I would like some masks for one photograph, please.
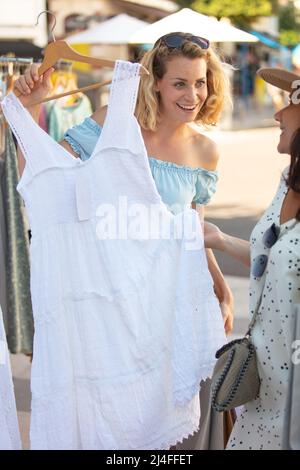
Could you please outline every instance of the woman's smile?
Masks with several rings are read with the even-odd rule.
[[[199,105],[200,104],[190,105],[186,105],[178,103],[175,104],[179,107],[179,108],[185,112],[194,112]]]

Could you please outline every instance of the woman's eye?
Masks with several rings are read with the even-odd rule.
[[[199,88],[205,85],[205,81],[199,81],[201,82],[197,82],[196,86]]]
[[[185,85],[184,82],[179,82],[175,84],[175,87],[179,88],[184,86]]]

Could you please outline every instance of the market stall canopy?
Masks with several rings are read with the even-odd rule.
[[[0,56],[12,53],[17,57],[28,58],[33,58],[34,60],[38,60],[42,59],[42,55],[43,49],[30,42],[23,40],[14,41],[10,41],[6,40],[7,41],[0,41]]]
[[[259,39],[260,43],[261,42],[268,47],[275,49],[279,49],[281,46],[281,44],[277,41],[271,37],[270,37],[266,34],[264,34],[258,31],[252,30],[251,33],[252,34]]]
[[[178,31],[186,32],[207,38],[212,42],[257,42],[258,40],[255,36],[239,29],[227,23],[199,13],[187,8],[185,8],[177,12],[168,16],[154,23],[149,25],[133,34],[130,39],[130,43],[135,44],[152,44],[161,36],[168,33]]]
[[[121,14],[101,23],[97,26],[82,32],[67,37],[66,40],[69,44],[128,44],[130,37],[139,30],[142,29],[149,24],[146,22],[130,16],[126,14]]]

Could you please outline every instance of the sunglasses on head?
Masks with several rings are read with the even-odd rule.
[[[208,49],[210,44],[208,40],[204,38],[190,34],[186,33],[170,33],[160,38],[155,42],[154,47],[158,46],[163,44],[170,48],[179,49],[184,43],[191,42],[197,45],[203,49]]]

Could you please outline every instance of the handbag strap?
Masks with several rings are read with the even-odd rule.
[[[257,318],[259,308],[261,303],[263,293],[264,285],[260,295],[259,299],[256,305],[256,307],[251,320],[248,327],[247,331],[245,335],[245,337],[251,336],[251,332],[253,328]]]

